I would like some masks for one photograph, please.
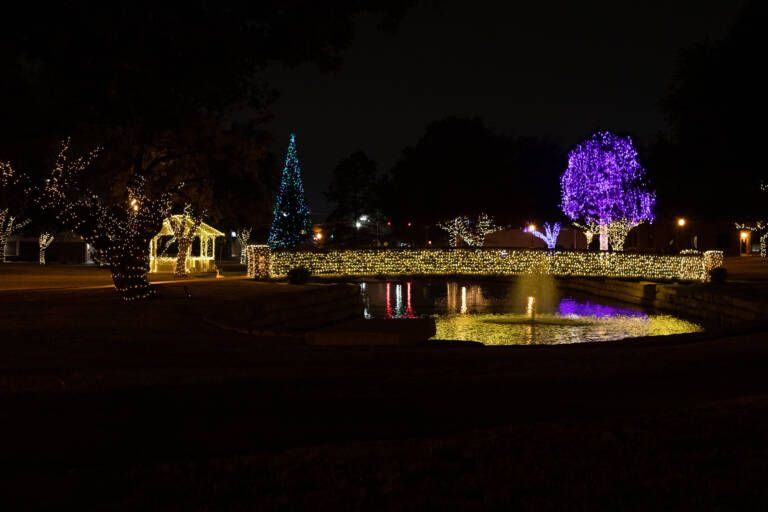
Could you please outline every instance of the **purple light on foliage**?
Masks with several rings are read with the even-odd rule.
[[[569,153],[568,167],[561,177],[562,210],[570,219],[606,225],[614,221],[623,220],[633,224],[654,220],[655,193],[647,190],[645,183],[645,171],[639,162],[637,152],[630,138],[617,136],[609,132],[596,132],[590,139],[579,144]]]

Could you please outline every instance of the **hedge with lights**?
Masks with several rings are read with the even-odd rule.
[[[493,275],[508,276],[526,274],[540,274],[562,276],[633,278],[657,280],[707,281],[709,271],[722,265],[723,255],[722,251],[708,251],[702,254],[688,255],[658,255],[615,252],[555,251],[487,248],[447,249],[414,249],[307,251],[271,251],[265,246],[248,246],[249,256],[248,276],[258,278],[282,278],[293,268],[301,266],[308,268],[313,275],[331,277],[349,277],[415,275]]]

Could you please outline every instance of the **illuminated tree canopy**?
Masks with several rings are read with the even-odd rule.
[[[562,210],[572,220],[587,224],[596,224],[600,226],[601,248],[607,249],[608,234],[607,229],[611,223],[620,222],[633,226],[645,221],[654,220],[655,193],[647,190],[645,182],[645,171],[638,159],[637,151],[629,137],[621,137],[606,131],[596,133],[589,139],[579,144],[568,154],[568,167],[561,177]]]

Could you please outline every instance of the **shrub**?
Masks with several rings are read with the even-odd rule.
[[[713,284],[721,284],[725,282],[727,278],[727,269],[724,267],[718,267],[710,270],[709,272],[710,282]]]
[[[309,269],[303,266],[293,268],[288,271],[287,275],[289,283],[294,284],[303,284],[307,283],[311,275]]]

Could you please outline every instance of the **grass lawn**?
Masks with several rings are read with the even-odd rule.
[[[228,279],[161,285],[161,298],[141,304],[123,304],[112,289],[0,292],[0,499],[10,510],[40,506],[134,509],[260,509],[402,510],[516,508],[532,510],[593,509],[654,509],[659,500],[674,509],[763,508],[768,502],[768,385],[768,340],[764,332],[720,333],[585,345],[522,347],[423,346],[404,348],[317,348],[290,337],[253,337],[219,329],[203,321],[209,310],[237,308],[247,301],[286,300],[308,288]]]

